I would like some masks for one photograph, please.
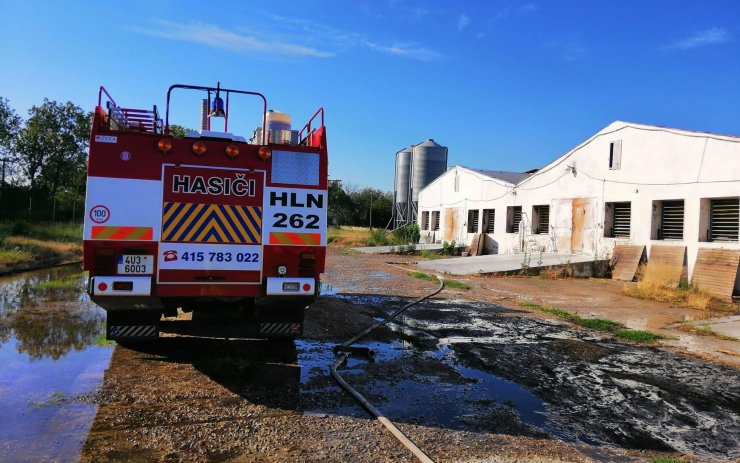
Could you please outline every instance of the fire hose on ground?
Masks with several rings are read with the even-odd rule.
[[[349,358],[351,353],[360,351],[361,349],[350,347],[356,342],[372,331],[387,324],[399,315],[411,307],[437,294],[443,289],[444,283],[442,278],[438,276],[439,282],[439,287],[432,292],[405,305],[393,313],[384,320],[373,325],[341,344],[335,347],[334,352],[339,354],[339,358],[331,368],[332,375],[342,388],[353,396],[368,412],[374,416],[408,449],[416,456],[418,460],[424,463],[434,463],[434,461],[427,455],[397,427],[356,390],[349,385],[336,370]]]

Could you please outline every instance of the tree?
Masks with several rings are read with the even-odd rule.
[[[340,180],[329,181],[328,196],[328,215],[329,223],[337,226],[346,225],[352,225],[354,221],[354,212],[355,208],[351,198],[345,191]]]
[[[328,216],[331,223],[338,226],[349,225],[367,227],[370,223],[370,211],[372,203],[372,227],[385,227],[391,218],[392,204],[392,194],[377,189],[369,188],[360,189],[356,186],[351,184],[344,186],[337,180],[329,183],[328,195],[329,197]]]
[[[172,136],[176,138],[184,138],[186,134],[190,132],[194,132],[194,130],[193,129],[189,129],[179,125],[174,124],[169,126],[169,131]]]
[[[391,194],[377,189],[367,187],[360,190],[356,190],[349,193],[353,203],[355,212],[353,225],[379,227],[385,227],[391,216],[392,205]],[[371,209],[372,211],[372,224],[370,221]]]
[[[88,141],[91,122],[91,115],[69,101],[63,104],[45,99],[42,105],[32,107],[29,111],[29,118],[24,128],[20,131],[17,142],[17,150],[23,171],[30,184],[31,190],[43,185],[47,188],[51,198],[55,198],[58,192],[63,191],[68,195],[72,193],[77,196],[84,194],[84,186]]]
[[[0,187],[5,185],[6,176],[10,176],[13,174],[12,167],[12,160],[11,156],[20,127],[21,119],[10,106],[8,99],[0,97],[0,162],[2,171],[0,183]]]

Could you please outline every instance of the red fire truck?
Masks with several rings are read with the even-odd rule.
[[[89,272],[88,292],[92,300],[107,311],[107,339],[138,340],[158,338],[160,330],[227,337],[294,337],[302,333],[304,307],[319,294],[319,278],[325,263],[328,160],[323,108],[319,109],[300,131],[291,130],[283,113],[268,112],[266,98],[260,93],[216,87],[173,85],[168,89],[163,122],[157,109],[135,109],[119,106],[104,88],[100,87],[90,140],[84,236],[84,269]],[[170,128],[170,99],[185,90],[202,92],[202,130],[176,137]],[[230,103],[236,97],[260,102],[262,124],[250,139],[228,132]],[[193,313],[190,322],[173,321],[179,310]],[[223,132],[212,130],[217,121],[223,122]]]

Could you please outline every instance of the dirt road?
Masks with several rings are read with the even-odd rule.
[[[740,375],[737,370],[653,348],[621,343],[607,337],[490,303],[470,300],[465,292],[447,291],[440,297],[424,303],[387,328],[373,333],[363,344],[378,352],[374,361],[353,357],[342,371],[345,378],[398,425],[437,462],[504,461],[650,461],[659,454],[703,461],[725,461],[740,457],[734,437],[740,434]],[[301,461],[343,462],[414,461],[412,456],[345,394],[327,374],[333,360],[332,347],[414,297],[432,289],[435,284],[408,277],[405,270],[384,264],[384,257],[369,258],[332,251],[325,281],[335,288],[308,309],[305,337],[295,343],[167,338],[148,348],[127,349],[118,345],[96,401],[101,404],[82,452],[82,460],[278,462]]]

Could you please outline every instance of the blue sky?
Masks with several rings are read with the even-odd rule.
[[[395,152],[430,137],[449,148],[449,163],[478,168],[520,171],[542,166],[615,120],[740,135],[740,1],[677,2],[673,1],[407,1],[403,0],[186,2],[164,1],[91,2],[0,1],[0,92],[20,114],[44,98],[73,101],[89,111],[95,106],[98,85],[105,85],[121,105],[128,107],[164,106],[166,88],[173,83],[213,85],[263,92],[270,107],[292,114],[294,127],[301,126],[319,105],[326,108],[330,155],[330,176],[351,184],[392,190]],[[244,100],[230,130],[247,135],[259,121],[255,101]],[[199,110],[184,93],[172,110],[172,122],[196,127]]]

